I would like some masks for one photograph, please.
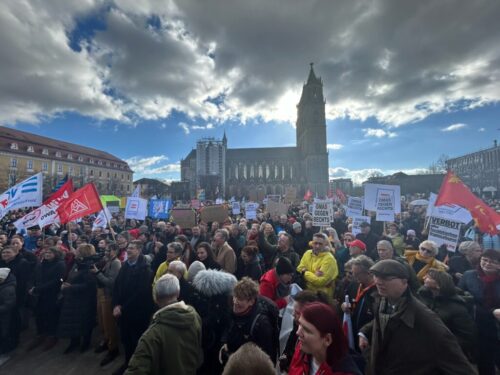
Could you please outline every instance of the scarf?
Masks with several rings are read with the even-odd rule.
[[[500,274],[490,275],[485,274],[482,270],[479,272],[479,276],[484,286],[483,293],[484,303],[484,307],[488,309],[498,308],[500,301],[500,297],[496,293],[495,287],[496,282],[500,281]]]
[[[425,263],[425,266],[417,273],[417,277],[420,282],[423,283],[423,279],[427,274],[430,268],[436,268],[441,269],[441,268],[437,263],[435,258],[434,257],[430,258],[425,258],[421,256],[419,252],[418,251],[415,255],[415,259],[423,263]],[[414,262],[410,263],[413,265]]]

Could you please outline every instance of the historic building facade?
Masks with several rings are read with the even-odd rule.
[[[38,172],[42,172],[44,176],[44,191],[47,195],[65,175],[72,177],[76,189],[89,182],[93,182],[100,194],[113,194],[121,196],[129,195],[132,190],[132,178],[133,172],[126,162],[106,152],[25,132],[10,128],[0,126],[0,191],[4,191],[9,187]]]
[[[460,177],[463,181],[472,191],[481,196],[492,197],[497,197],[500,186],[500,147],[495,139],[492,147],[454,158],[450,158],[446,162],[447,169],[450,169]]]
[[[253,199],[260,200],[267,195],[283,195],[288,187],[296,187],[299,198],[309,189],[319,196],[326,196],[328,189],[328,158],[326,132],[325,105],[323,94],[323,81],[315,75],[312,63],[306,84],[304,84],[301,97],[297,107],[296,136],[297,147],[261,148],[249,148],[235,149],[227,148],[228,141],[225,135],[222,140],[201,140],[197,145],[196,149],[191,151],[181,162],[181,180],[188,183],[191,196],[195,195],[197,189],[206,189],[206,199],[214,198],[218,190],[220,196]],[[207,161],[206,142],[211,142],[211,147],[216,147],[219,152],[213,152],[212,161]],[[207,168],[207,163],[214,166],[212,174],[206,174]],[[204,179],[200,173],[215,177]],[[200,149],[200,142],[206,148]],[[199,152],[204,152],[203,157],[199,156]],[[204,169],[197,168],[203,163]],[[216,179],[218,183],[214,186]]]

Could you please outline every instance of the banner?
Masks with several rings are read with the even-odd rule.
[[[364,222],[367,222],[371,224],[371,217],[369,216],[357,216],[352,218],[352,232],[354,236],[355,236],[360,233],[361,233],[361,229],[360,224]]]
[[[232,214],[235,215],[239,215],[241,211],[240,204],[240,203],[235,201],[233,202],[232,203]]]
[[[149,202],[149,207],[148,216],[155,219],[168,219],[169,217],[169,209],[170,211],[172,205],[170,200],[164,199],[151,199]]]
[[[363,198],[355,197],[349,197],[348,200],[346,210],[346,216],[349,217],[361,216],[363,213],[364,200]]]
[[[109,221],[112,217],[112,216],[107,207],[104,207],[99,213],[95,220],[94,219],[92,230],[94,230],[98,228],[105,228],[108,224],[108,219]]]
[[[43,177],[42,172],[30,177],[25,180],[6,190],[0,197],[0,219],[2,218],[11,210],[30,207],[37,207],[42,204],[43,194]]]
[[[331,200],[315,200],[313,206],[313,210],[312,214],[313,218],[313,226],[324,227],[330,226],[331,222],[334,220],[333,203]]]
[[[170,213],[171,220],[177,225],[179,225],[182,229],[189,228],[189,229],[196,225],[196,212],[191,209],[172,209]]]
[[[434,217],[430,217],[429,226],[429,232],[428,239],[436,242],[439,246],[446,245],[448,251],[455,252],[460,235],[460,231],[462,223],[458,221],[454,221],[441,218]]]
[[[256,219],[257,217],[257,211],[259,207],[259,204],[254,202],[247,202],[245,206],[245,218],[249,220]]]
[[[147,215],[147,200],[145,199],[134,197],[128,197],[126,206],[125,211],[125,219],[129,219],[144,220]]]
[[[439,206],[435,206],[435,202],[438,194],[431,193],[429,199],[429,204],[427,208],[426,216],[429,217],[429,216],[442,218],[450,220],[458,221],[465,224],[469,223],[473,219],[469,211],[462,207],[457,205],[449,204]]]
[[[200,220],[205,223],[216,222],[223,223],[228,217],[228,211],[225,205],[215,205],[213,206],[207,206],[202,208],[200,212]]]
[[[275,216],[286,215],[288,212],[288,208],[289,208],[287,204],[278,202],[269,199],[266,205],[266,210],[271,216]]]
[[[72,193],[68,199],[61,203],[57,210],[60,220],[62,224],[78,219],[84,216],[92,214],[103,209],[98,193],[93,183],[89,183],[80,189]]]

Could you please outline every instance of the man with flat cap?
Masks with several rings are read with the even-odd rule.
[[[407,267],[392,258],[380,261],[370,268],[376,286],[381,299],[373,320],[361,328],[359,335],[359,347],[363,350],[367,350],[370,346],[370,356],[366,371],[366,375],[445,375],[470,375],[477,374],[476,369],[468,362],[454,336],[442,322],[439,317],[420,302],[412,295],[408,287],[409,274]]]

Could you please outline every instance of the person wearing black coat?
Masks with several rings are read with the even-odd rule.
[[[240,256],[241,260],[237,266],[236,276],[238,280],[242,279],[244,277],[248,277],[257,282],[259,281],[261,276],[262,276],[262,272],[257,254],[258,254],[258,248],[253,246],[246,246],[241,250],[241,254]]]
[[[230,299],[233,288],[237,281],[234,275],[221,271],[208,269],[208,270],[200,271],[195,277],[192,284],[195,289],[192,300],[192,304],[202,319],[202,336],[203,362],[197,373],[199,375],[216,375],[221,374],[223,368],[218,359],[218,352],[220,348],[222,334],[228,329],[231,317],[231,310]]]
[[[136,348],[138,342],[142,334],[148,327],[154,306],[152,296],[152,272],[145,258],[142,254],[142,245],[141,241],[134,240],[129,243],[127,249],[127,260],[122,265],[114,284],[112,299],[113,311],[113,315],[117,319],[125,352],[125,362],[121,368],[114,373],[121,374],[126,370],[128,363]]]
[[[53,347],[57,342],[56,336],[59,314],[57,302],[61,286],[61,281],[65,272],[65,265],[61,253],[57,248],[53,247],[43,251],[42,255],[43,259],[37,266],[35,273],[35,280],[34,287],[29,290],[29,294],[36,297],[37,301],[35,308],[35,318],[38,336],[28,348],[30,350],[42,344],[45,339],[49,339],[43,350],[47,350]]]
[[[89,244],[82,244],[78,246],[74,265],[68,276],[67,280],[61,284],[62,303],[58,327],[58,336],[64,338],[71,338],[70,343],[64,352],[64,355],[74,351],[80,344],[80,339],[82,339],[80,349],[81,352],[86,351],[90,345],[92,330],[96,324],[96,320],[97,304],[96,306],[97,283],[95,278],[90,271],[93,265],[93,261],[92,256],[95,255],[95,248]]]
[[[16,278],[9,268],[0,268],[0,362],[4,362],[10,358],[7,353],[13,350],[17,345],[17,336],[13,336],[12,325],[12,319],[15,318],[16,306]]]

